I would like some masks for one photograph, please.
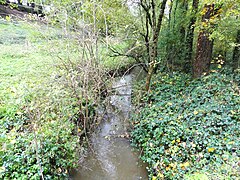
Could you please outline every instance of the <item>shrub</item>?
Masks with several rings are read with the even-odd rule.
[[[133,145],[143,150],[142,159],[149,164],[148,170],[152,179],[182,179],[184,174],[197,172],[206,167],[211,167],[211,163],[223,164],[228,160],[224,155],[229,153],[238,157],[240,152],[239,147],[240,110],[239,106],[240,102],[239,88],[230,76],[218,73],[214,73],[201,79],[191,81],[187,75],[176,74],[172,76],[161,74],[157,76],[153,82],[153,86],[152,90],[147,96],[142,99],[145,104],[138,115],[133,118],[135,126],[132,135],[132,141]]]
[[[42,105],[46,108],[53,108],[42,114],[38,114],[37,110],[38,106],[35,110],[33,106],[26,107],[25,103],[25,107],[21,108],[18,106],[1,106],[0,115],[1,120],[0,123],[1,129],[0,143],[1,147],[0,152],[0,179],[40,179],[41,175],[40,170],[41,169],[45,179],[66,179],[68,175],[68,170],[77,166],[76,162],[79,143],[79,139],[75,131],[75,124],[69,121],[68,114],[64,115],[63,109],[59,106],[58,114],[55,114],[54,108],[56,108],[56,104],[49,107],[45,107],[46,103]],[[65,105],[64,108],[66,108],[65,112],[72,110]],[[27,108],[33,108],[30,110]]]

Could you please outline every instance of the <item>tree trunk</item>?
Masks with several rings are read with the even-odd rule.
[[[193,77],[195,78],[199,77],[204,73],[208,73],[210,68],[210,64],[212,56],[213,45],[213,41],[209,39],[210,34],[209,30],[204,29],[202,30],[201,30],[198,37],[197,46],[196,56],[194,61],[193,64]],[[202,18],[202,23],[208,24],[209,19],[214,15],[214,4],[210,5],[205,5],[204,10],[205,13]]]
[[[180,27],[180,39],[181,37],[180,43],[182,48],[178,48],[177,52],[178,54],[178,59],[180,60],[178,64],[179,64],[181,69],[185,70],[187,72],[185,68],[185,58],[187,47],[186,43],[182,40],[184,40],[186,36],[186,32],[187,28],[184,22],[185,20],[186,22],[186,18],[185,17],[187,16],[188,4],[187,0],[183,0],[180,7],[182,19]]]
[[[156,17],[156,13],[155,4],[154,0],[151,1],[152,5],[152,31],[153,33],[151,43],[149,44],[150,46],[149,51],[150,49],[150,54],[149,60],[150,60],[147,77],[146,80],[146,91],[149,91],[150,86],[151,82],[152,74],[153,76],[154,68],[156,63],[157,53],[157,49],[159,34],[161,29],[162,21],[164,14],[164,12],[166,5],[167,0],[163,0],[161,4],[160,11],[160,12],[157,19]]]
[[[193,8],[192,11],[192,17],[191,17],[187,32],[186,41],[186,57],[185,66],[184,68],[187,73],[188,71],[189,73],[190,69],[192,62],[193,45],[194,36],[194,32],[196,20],[196,15],[198,8],[199,0],[193,0],[192,7]]]
[[[233,67],[233,69],[235,69],[239,68],[240,60],[240,30],[238,30],[237,35],[236,44],[238,45],[234,48],[232,61]]]

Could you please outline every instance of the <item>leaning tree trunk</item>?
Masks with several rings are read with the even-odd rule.
[[[213,42],[209,37],[211,33],[206,29],[202,29],[204,30],[201,30],[198,36],[197,47],[197,49],[195,59],[193,63],[193,77],[195,78],[199,77],[204,73],[208,73],[210,68],[210,64],[212,56],[213,44]],[[209,26],[208,21],[209,23],[210,18],[214,16],[214,4],[210,4],[212,5],[205,5],[204,10],[205,13],[202,18],[202,23],[208,26]]]
[[[232,63],[233,65],[233,69],[235,69],[239,68],[240,58],[240,30],[238,30],[237,35],[236,44],[238,45],[234,48],[233,55]]]

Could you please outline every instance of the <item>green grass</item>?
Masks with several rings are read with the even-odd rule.
[[[10,22],[0,18],[0,97],[0,104],[2,105],[10,102],[15,103],[12,99],[19,99],[24,94],[34,88],[43,84],[47,84],[52,77],[59,73],[56,68],[60,64],[69,59],[76,64],[81,60],[81,50],[76,42],[71,42],[67,39],[61,38],[62,37],[60,29],[56,29],[42,24],[17,21],[13,22],[13,21]],[[130,65],[134,64],[134,60],[123,57],[110,57],[111,51],[105,43],[101,42],[99,45],[99,56],[102,67],[108,70],[112,70],[128,68]],[[110,44],[119,49],[123,49],[127,47],[127,43],[121,43],[112,37],[109,41]]]
[[[31,40],[35,34],[39,33],[39,31],[32,28],[32,27],[24,25],[20,23],[15,24],[1,20],[0,23],[0,50],[1,48],[0,55],[0,103],[8,103],[9,99],[14,99],[18,98],[24,92],[42,83],[46,82],[53,71],[53,61],[52,57],[43,51],[43,47],[48,44],[45,42],[32,42]]]
[[[51,42],[56,41],[58,35],[58,31],[40,24],[25,22],[10,22],[0,19],[0,101],[0,170],[0,179],[37,179],[39,176],[39,168],[36,162],[36,150],[33,142],[35,135],[40,145],[39,153],[46,180],[49,179],[66,177],[67,167],[73,167],[76,160],[76,150],[78,142],[77,137],[71,133],[74,129],[73,124],[68,122],[69,114],[72,112],[71,105],[72,100],[67,93],[56,81],[54,77],[59,72],[56,67],[61,61],[52,55],[49,50],[53,47]],[[53,160],[58,164],[49,163],[53,156],[57,158]],[[34,132],[32,127],[35,123],[38,127]],[[56,151],[56,149],[62,149],[62,151]],[[38,111],[41,113],[38,118]],[[60,50],[55,46],[56,50]],[[59,169],[62,169],[60,174]]]
[[[9,22],[2,19],[0,19],[0,33],[1,35],[0,40],[0,44],[23,44],[28,34],[28,32],[24,30],[21,26],[22,25],[10,23]]]

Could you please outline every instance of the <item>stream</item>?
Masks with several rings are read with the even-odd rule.
[[[128,137],[129,119],[131,108],[131,104],[132,82],[135,77],[133,74],[129,74],[117,79],[113,83],[112,88],[115,92],[115,95],[110,96],[108,100],[109,104],[109,108],[107,108],[107,116],[99,126],[99,130],[92,135],[91,139],[93,152],[88,154],[88,156],[81,165],[81,167],[78,171],[74,173],[72,179],[77,180],[137,180],[141,179],[148,180],[146,166],[139,158],[139,153],[133,151],[129,141],[126,137]]]

